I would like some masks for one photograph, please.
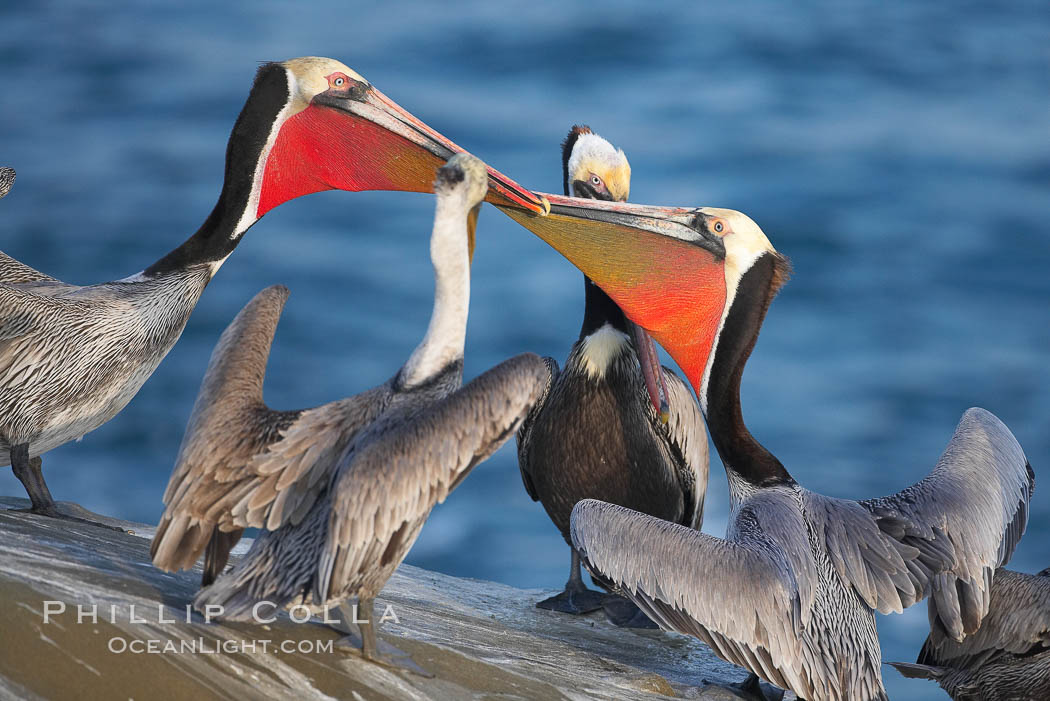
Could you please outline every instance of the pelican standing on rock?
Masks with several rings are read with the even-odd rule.
[[[0,252],[0,466],[10,464],[31,498],[31,512],[61,518],[42,476],[40,455],[99,427],[123,409],[177,341],[206,285],[238,244],[245,232],[269,210],[295,197],[328,189],[430,191],[435,166],[460,148],[408,114],[348,67],[331,59],[307,57],[261,66],[247,101],[233,129],[227,149],[224,184],[217,204],[200,229],[187,241],[139,273],[117,281],[83,287],[62,283]],[[547,205],[497,172],[489,170],[491,201],[542,213]]]
[[[545,358],[554,378],[550,390],[530,413],[518,434],[518,458],[524,485],[531,498],[541,502],[571,548],[570,576],[562,593],[537,603],[538,607],[579,615],[604,606],[612,621],[621,625],[654,625],[631,602],[587,589],[581,577],[579,556],[571,544],[569,529],[570,510],[585,497],[618,504],[694,528],[701,527],[708,474],[708,445],[702,415],[686,384],[673,371],[660,367],[656,350],[646,331],[627,320],[618,306],[592,281],[584,275],[585,307],[581,331],[561,372],[554,358]],[[573,126],[562,146],[563,184],[565,195],[608,201],[626,202],[630,186],[630,166],[624,153],[585,126]]]
[[[906,677],[935,680],[955,701],[1044,701],[1050,698],[1050,567],[1034,575],[999,569],[994,578],[988,612],[977,632],[958,642],[947,636],[936,625],[931,631],[915,664],[891,663]]]
[[[829,498],[802,488],[775,457],[755,440],[743,422],[739,394],[742,374],[769,305],[787,275],[788,266],[752,220],[737,211],[704,208],[691,210],[619,205],[624,219],[650,218],[649,232],[589,224],[583,236],[558,227],[567,203],[551,198],[551,221],[522,222],[558,250],[607,292],[629,318],[647,330],[675,358],[700,400],[713,439],[728,473],[732,511],[725,540],[615,505],[587,499],[574,507],[571,538],[588,568],[616,584],[662,627],[700,637],[720,656],[810,701],[886,699],[873,612],[898,612],[929,595],[935,622],[957,641],[977,630],[987,612],[994,571],[1009,559],[1026,526],[1034,475],[1016,439],[998,419],[980,408],[967,411],[935,469],[918,483],[892,496],[863,501]]]
[[[372,617],[374,599],[409,551],[434,505],[443,501],[475,465],[504,444],[551,381],[549,371],[540,357],[526,353],[499,364],[461,388],[470,285],[470,261],[473,245],[471,215],[486,193],[484,164],[470,156],[458,155],[439,171],[435,186],[437,205],[430,249],[435,273],[435,300],[431,321],[422,342],[390,381],[355,400],[371,406],[372,420],[360,422],[338,460],[315,474],[321,489],[308,510],[261,534],[242,561],[198,594],[193,604],[200,611],[222,609],[217,619],[250,620],[260,601],[279,606],[304,599],[316,606],[340,605],[348,619],[346,599],[357,597],[364,657],[380,660]],[[256,395],[266,352],[254,354],[252,383],[233,382],[227,391]],[[277,465],[279,461],[264,455],[257,465]],[[275,484],[291,483],[299,477],[294,471]],[[215,431],[215,440],[224,441],[222,430]],[[198,440],[191,434],[185,440],[191,444]],[[222,364],[221,354],[211,365]],[[280,441],[269,450],[280,450]]]

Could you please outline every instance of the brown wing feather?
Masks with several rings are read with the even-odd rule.
[[[237,538],[212,539],[215,529],[230,533],[249,527],[263,527],[273,530],[289,520],[298,520],[309,509],[350,437],[382,411],[384,397],[389,397],[389,388],[382,387],[313,409],[298,411],[273,411],[263,403],[262,387],[273,335],[289,291],[276,285],[260,292],[236,317],[219,340],[206,373],[164,499],[167,508],[158,526],[151,550],[155,566],[167,570],[191,568],[211,541],[210,559],[225,561]]]

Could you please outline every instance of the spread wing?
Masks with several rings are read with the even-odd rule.
[[[966,411],[950,442],[934,469],[922,481],[893,495],[868,501],[854,502],[807,493],[806,509],[815,528],[821,529],[839,575],[848,581],[869,606],[883,613],[897,612],[930,595],[930,619],[935,633],[958,640],[976,630],[987,611],[994,571],[1008,561],[1027,524],[1029,501],[1034,485],[1034,474],[1014,436],[995,416],[979,408]]]
[[[558,379],[560,371],[557,361],[551,357],[544,357],[543,360],[547,366],[550,378],[539,399],[529,411],[517,433],[518,463],[525,489],[533,501],[538,501],[539,497],[533,484],[531,475],[528,471],[532,432],[535,420],[542,410],[552,387]]]
[[[726,540],[615,505],[593,500],[583,500],[574,507],[571,525],[572,541],[589,568],[616,583],[643,611],[664,628],[695,636],[709,644],[721,657],[756,672],[764,678],[810,699],[820,695],[813,693],[816,672],[825,662],[808,655],[799,638],[810,619],[814,593],[814,573],[808,551],[805,525],[797,511],[772,498],[757,496],[739,509]]]
[[[319,602],[337,596],[357,583],[364,573],[403,557],[418,531],[412,526],[421,523],[435,503],[443,501],[474,466],[486,458],[509,438],[551,381],[547,364],[535,354],[521,354],[485,372],[460,389],[423,410],[411,420],[394,425],[351,455],[333,483],[331,519],[325,549],[321,555],[314,595]]]
[[[192,567],[210,541],[215,529],[230,533],[250,526],[275,530],[287,522],[300,520],[327,482],[342,451],[355,433],[381,412],[390,389],[382,386],[344,400],[303,411],[274,411],[263,403],[262,388],[273,335],[289,291],[276,285],[260,292],[237,316],[220,338],[208,367],[164,497],[166,508],[152,543],[153,562],[160,568],[170,570]]]
[[[675,467],[684,490],[691,528],[699,529],[703,522],[704,503],[709,472],[709,448],[705,422],[698,404],[690,388],[671,369],[663,367],[664,377],[668,395],[669,420],[665,428],[673,450]]]

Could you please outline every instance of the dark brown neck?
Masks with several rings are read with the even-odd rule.
[[[608,324],[613,328],[626,334],[630,333],[626,317],[615,302],[591,280],[584,275],[585,293],[585,311],[578,340],[584,339]]]
[[[762,255],[741,278],[714,352],[714,360],[710,371],[706,397],[706,417],[712,438],[725,467],[756,486],[764,486],[793,481],[790,475],[779,461],[752,436],[743,421],[740,399],[740,387],[743,370],[754,346],[769,305],[780,286],[787,278],[789,267],[786,259],[772,253]]]
[[[289,89],[285,70],[281,65],[270,63],[259,68],[249,97],[232,131],[227,147],[223,189],[213,210],[198,231],[181,245],[146,269],[145,275],[154,276],[189,267],[196,264],[220,260],[229,255],[237,245],[244,232],[236,229],[249,205],[256,170],[262,157],[264,148],[274,124],[289,98]]]

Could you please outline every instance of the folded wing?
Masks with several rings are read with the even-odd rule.
[[[557,361],[551,357],[544,357],[543,359],[548,369],[550,378],[541,396],[529,411],[517,433],[517,441],[518,463],[525,489],[533,501],[539,501],[539,496],[534,486],[528,467],[531,463],[529,457],[531,445],[532,431],[536,418],[542,410],[552,387],[558,378],[560,371]]]
[[[679,480],[685,492],[685,502],[691,528],[699,529],[703,524],[704,503],[709,472],[709,448],[705,422],[695,396],[686,384],[674,371],[664,367],[663,372],[668,396],[669,418],[666,428],[671,446],[676,453],[675,462]]]

